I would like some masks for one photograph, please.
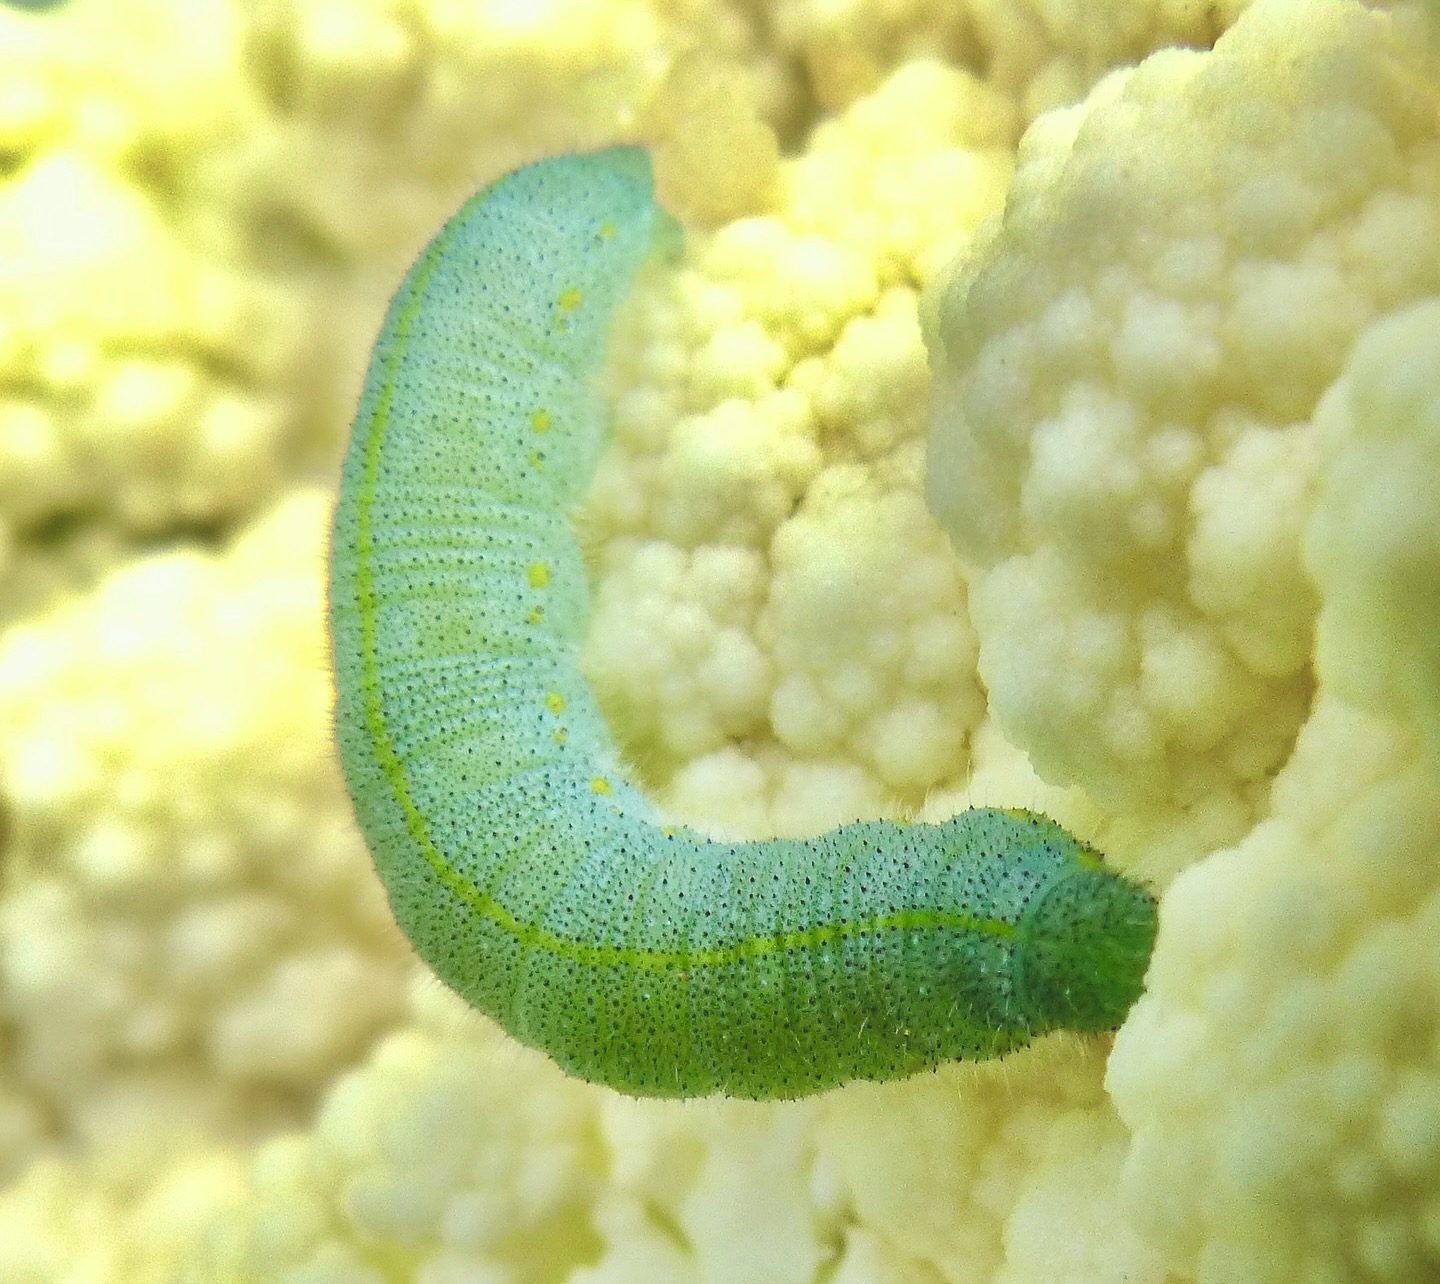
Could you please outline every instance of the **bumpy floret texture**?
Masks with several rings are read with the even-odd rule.
[[[614,727],[650,782],[676,810],[732,833],[812,832],[845,819],[919,805],[928,790],[966,773],[968,737],[983,716],[962,584],[944,542],[917,493],[925,419],[925,361],[917,315],[917,293],[997,203],[1009,174],[1009,155],[998,146],[1010,126],[1009,106],[966,76],[933,62],[918,62],[818,132],[807,152],[781,166],[773,208],[691,238],[684,261],[639,292],[615,342],[615,442],[587,506],[582,529],[598,551],[599,583],[585,659]]]
[[[1415,722],[1426,737],[1433,761],[1440,761],[1440,525],[1435,518],[1440,484],[1440,304],[1432,300],[1372,326],[1316,414],[1316,422],[1326,463],[1315,510],[1307,529],[1308,563],[1323,592],[1317,639],[1317,660],[1331,687],[1348,699],[1403,723]]]
[[[1358,333],[1376,316],[1440,288],[1440,134],[1435,81],[1386,15],[1350,3],[1298,0],[1255,6],[1207,55],[1170,50],[1104,82],[1081,108],[1044,118],[1028,135],[1005,215],[989,244],[961,263],[935,301],[931,338],[938,407],[927,476],[930,498],[974,572],[972,602],[992,709],[1047,778],[1081,783],[1105,808],[1174,835],[1175,857],[1236,837],[1263,812],[1269,780],[1289,755],[1313,693],[1311,658],[1317,596],[1301,561],[1301,532],[1314,495],[1316,432],[1309,418]]]
[[[176,552],[136,561],[104,578],[93,593],[8,630],[0,640],[0,793],[9,829],[0,904],[0,990],[13,1088],[32,1104],[57,1140],[151,1145],[180,1128],[248,1135],[296,1113],[400,1011],[405,952],[373,877],[329,744],[330,684],[326,673],[321,570],[328,495],[312,489],[295,495],[222,553]]]
[[[239,53],[228,6],[156,3],[141,6],[67,5],[41,17],[0,7],[0,250],[7,265],[0,289],[0,525],[17,563],[34,548],[66,562],[70,543],[57,521],[143,535],[180,524],[204,524],[237,511],[274,486],[297,446],[300,427],[287,401],[307,350],[300,298],[187,225],[199,199],[186,191],[205,155],[232,142],[247,115]]]
[[[8,1284],[51,1284],[59,1280],[135,1284],[150,1284],[189,1279],[187,1264],[217,1218],[244,1206],[246,1171],[237,1153],[220,1150],[173,1155],[170,1165],[157,1164],[137,1188],[135,1174],[112,1171],[103,1162],[93,1166],[70,1165],[50,1158],[36,1163],[6,1191],[0,1206],[0,1261]]]
[[[0,1264],[22,1284],[49,1279],[60,1265],[85,1264],[93,1279],[255,1284],[292,1280],[359,1281],[567,1280],[572,1284],[613,1284],[640,1279],[709,1282],[826,1278],[911,1284],[1039,1279],[1163,1280],[1159,1259],[1097,1192],[1115,1187],[1126,1140],[1099,1087],[1099,1060],[1034,1048],[997,1070],[954,1067],[906,1084],[858,1087],[833,1098],[797,1103],[710,1102],[705,1105],[627,1101],[566,1079],[545,1060],[508,1042],[431,983],[414,990],[415,1019],[336,1085],[310,1130],[262,1145],[242,1168],[224,1150],[181,1157],[148,1186],[39,1165],[0,1202]]]
[[[1177,0],[780,0],[775,16],[779,39],[802,59],[818,100],[835,108],[868,91],[896,65],[916,57],[938,57],[983,74],[990,84],[1013,97],[1026,121],[1046,110],[1076,101],[1108,70],[1140,60],[1151,51],[1172,45],[1202,47],[1211,43],[1249,1],[1227,0],[1200,4]]]
[[[1161,937],[1143,997],[1117,1042],[1107,1082],[1135,1139],[1123,1173],[1126,1202],[1142,1232],[1199,1281],[1425,1280],[1440,1272],[1440,956],[1440,764],[1434,736],[1440,717],[1435,641],[1440,624],[1440,528],[1433,505],[1440,483],[1440,302],[1431,301],[1371,326],[1316,415],[1320,479],[1305,546],[1322,598],[1318,666],[1323,691],[1275,788],[1272,813],[1241,842],[1187,871],[1166,893]]]
[[[641,112],[680,35],[705,43],[718,62],[745,65],[756,60],[748,22],[705,0],[660,5],[650,0],[538,0],[532,4],[411,3],[406,0],[262,0],[249,6],[240,41],[249,85],[277,126],[279,155],[266,156],[253,144],[234,162],[216,161],[212,177],[225,194],[258,220],[257,232],[286,232],[305,249],[402,263],[428,239],[438,221],[480,184],[540,156],[612,142],[621,123]]]
[[[95,388],[122,369],[115,414],[72,450],[97,394],[26,355],[9,455],[13,512],[3,610],[12,617],[66,576],[102,580],[90,595],[5,634],[0,776],[8,795],[0,938],[0,1164],[25,1170],[0,1196],[0,1279],[95,1284],[519,1284],[824,1279],[847,1283],[1429,1280],[1437,1273],[1437,784],[1436,316],[1410,303],[1435,290],[1435,73],[1411,27],[1345,0],[1259,0],[1213,54],[1161,53],[1030,129],[1007,213],[977,245],[974,230],[1002,206],[1019,123],[1163,41],[1202,45],[1245,5],[664,2],[70,3],[42,16],[1,7],[0,96],[0,226],[22,226],[1,318],[66,314],[83,347],[103,320]],[[785,1106],[629,1104],[571,1083],[419,978],[402,1014],[402,961],[328,763],[317,495],[297,495],[234,543],[227,530],[336,442],[389,284],[461,190],[522,158],[653,130],[665,196],[692,221],[685,256],[638,291],[614,345],[615,442],[584,521],[599,590],[586,662],[642,779],[675,813],[723,833],[809,832],[858,814],[946,815],[965,803],[1038,805],[1163,882],[1175,868],[1148,987],[1109,1060],[1102,1045],[1055,1038],[1007,1060]],[[935,499],[960,543],[960,567],[919,497],[927,398],[939,390]],[[198,371],[199,401],[146,410],[170,360]],[[149,536],[180,530],[209,542],[100,574]],[[245,409],[216,448],[205,397],[228,395]],[[43,178],[52,197],[7,223],[6,200]],[[110,248],[86,260],[62,231],[83,226]],[[916,298],[934,286],[928,373]]]
[[[195,1278],[221,1284],[290,1279],[381,1281],[393,1277],[442,1281],[562,1278],[578,1262],[595,1257],[599,1245],[589,1214],[606,1159],[595,1095],[534,1055],[504,1044],[492,1028],[471,1022],[455,1000],[431,986],[417,1026],[387,1038],[364,1068],[340,1079],[307,1135],[283,1138],[260,1149],[250,1168],[242,1207],[212,1225],[187,1265]]]
[[[622,112],[633,116],[661,70],[679,17],[649,4],[564,0],[532,7],[311,0],[131,0],[118,5],[72,2],[41,14],[0,7],[0,291],[0,616],[12,617],[154,537],[243,519],[299,472],[333,466],[352,392],[350,378],[372,340],[370,318],[392,276],[473,186],[539,154],[613,138]],[[742,23],[721,42],[726,57],[754,60]]]

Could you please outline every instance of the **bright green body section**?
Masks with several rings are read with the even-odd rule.
[[[638,1095],[792,1097],[860,1078],[891,1079],[953,1059],[995,1056],[1048,1029],[1113,1029],[1138,995],[1155,930],[1155,902],[1051,821],[1022,811],[973,810],[939,826],[860,823],[805,841],[720,844],[660,823],[644,798],[621,777],[610,737],[575,660],[587,613],[586,579],[567,516],[589,481],[604,437],[590,385],[603,360],[609,320],[661,230],[645,153],[620,149],[538,163],[472,198],[429,246],[397,292],[377,343],[345,464],[333,544],[331,599],[339,745],[350,792],[398,921],[422,957],[455,991],[572,1073]]]

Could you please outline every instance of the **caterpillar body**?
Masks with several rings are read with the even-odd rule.
[[[895,1079],[952,1059],[994,1057],[1047,1030],[1099,1031],[1116,1027],[1139,993],[1155,932],[1155,901],[1051,820],[1021,810],[975,809],[939,825],[857,822],[812,839],[722,843],[665,823],[627,779],[576,656],[587,618],[587,578],[567,517],[592,475],[605,434],[592,384],[603,362],[610,317],[668,225],[654,201],[648,154],[622,148],[539,162],[498,181],[468,201],[427,247],[396,293],[377,340],[345,461],[333,533],[330,607],[340,755],[355,809],[398,922],[422,958],[462,997],[575,1075],[637,1095],[791,1098],[858,1079]]]

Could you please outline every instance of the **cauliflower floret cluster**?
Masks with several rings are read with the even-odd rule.
[[[289,234],[298,252],[319,250],[350,260],[400,264],[420,248],[435,226],[478,185],[540,156],[606,144],[643,112],[679,38],[705,40],[717,59],[754,60],[744,22],[720,22],[724,8],[698,0],[667,6],[647,0],[539,0],[525,4],[408,3],[403,0],[262,0],[249,6],[240,40],[250,92],[261,101],[278,137],[267,150],[257,139],[206,174],[229,206],[246,210],[254,232]]]
[[[1290,762],[1275,783],[1273,813],[1238,845],[1208,858],[1178,879],[1165,896],[1162,934],[1144,997],[1118,1040],[1108,1079],[1123,1118],[1136,1134],[1125,1170],[1126,1202],[1143,1232],[1200,1281],[1324,1278],[1420,1280],[1440,1270],[1440,956],[1440,809],[1436,638],[1440,633],[1440,533],[1433,502],[1440,489],[1440,301],[1433,300],[1371,326],[1316,414],[1320,479],[1305,550],[1322,598],[1318,668],[1322,691]]]
[[[0,7],[0,249],[7,267],[0,280],[0,520],[17,561],[34,545],[49,552],[57,519],[146,535],[177,525],[203,525],[235,513],[275,487],[298,445],[296,407],[288,402],[307,352],[304,308],[294,291],[253,271],[187,225],[195,198],[186,192],[197,158],[224,147],[246,123],[238,44],[227,6],[156,3],[123,12],[114,6],[74,4],[40,16]]]
[[[1440,581],[1440,526],[1435,519],[1436,484],[1440,477],[1440,395],[1437,391],[1440,308],[1432,301],[1370,327],[1339,381],[1328,393],[1315,417],[1324,469],[1315,510],[1307,529],[1308,564],[1323,592],[1317,639],[1317,661],[1333,690],[1354,703],[1421,730],[1434,763],[1440,758],[1440,640]]]
[[[954,1067],[903,1084],[859,1085],[827,1099],[799,1103],[631,1102],[566,1079],[543,1058],[504,1039],[432,982],[422,980],[411,993],[415,1019],[336,1084],[311,1129],[263,1144],[242,1168],[226,1150],[184,1156],[139,1192],[103,1175],[84,1181],[57,1165],[38,1165],[0,1204],[0,1266],[24,1284],[47,1279],[60,1264],[85,1263],[95,1280],[259,1284],[299,1279],[379,1284],[393,1278],[450,1284],[480,1279],[565,1280],[571,1284],[613,1284],[647,1278],[706,1284],[826,1276],[854,1282],[1019,1281],[1081,1270],[1096,1280],[1162,1281],[1161,1263],[1099,1192],[1114,1189],[1126,1139],[1099,1086],[1099,1061],[1051,1042],[997,1067]]]
[[[930,789],[966,775],[968,737],[983,716],[962,582],[918,492],[925,413],[925,363],[917,312],[918,291],[997,204],[1009,173],[1010,107],[964,74],[918,61],[817,133],[809,150],[780,169],[774,208],[693,238],[684,260],[640,292],[615,344],[615,443],[586,509],[584,531],[599,551],[599,585],[585,662],[628,752],[673,808],[730,833],[811,832],[846,819],[919,806]]]
[[[1166,891],[1147,991],[1118,1038],[1106,1083],[1133,1138],[1123,1164],[1123,1211],[1168,1266],[1195,1280],[1429,1279],[1438,1264],[1440,978],[1430,945],[1440,919],[1434,665],[1440,566],[1436,516],[1440,317],[1433,302],[1402,310],[1440,285],[1432,245],[1440,216],[1440,94],[1410,28],[1350,3],[1258,4],[1208,55],[1162,54],[1100,87],[1084,109],[1042,122],[1029,137],[1004,221],[937,299],[932,339],[942,377],[930,492],[977,571],[971,600],[993,707],[1048,775],[1078,781],[1138,830],[1150,819],[1191,829],[1168,853],[1177,864],[1234,826],[1233,843],[1195,864]]]
[[[137,1191],[134,1175],[110,1171],[104,1163],[81,1167],[50,1159],[40,1160],[6,1191],[0,1205],[0,1262],[7,1284],[48,1284],[61,1280],[81,1280],[107,1284],[156,1284],[184,1280],[198,1241],[203,1239],[216,1218],[243,1206],[246,1173],[237,1153],[219,1150],[177,1155],[168,1167],[157,1165]]]
[[[1317,596],[1301,560],[1301,532],[1313,500],[1316,443],[1310,416],[1358,333],[1376,316],[1440,288],[1440,131],[1435,83],[1387,15],[1338,2],[1261,4],[1206,55],[1168,50],[1102,84],[1083,107],[1043,119],[1028,135],[1002,224],[936,297],[930,333],[938,402],[927,477],[931,501],[974,571],[972,601],[992,710],[1048,779],[1081,783],[1098,803],[1171,846],[1170,856],[1151,851],[1157,868],[1236,837],[1263,812],[1272,775],[1289,755],[1313,694],[1311,655]]]
[[[781,0],[776,13],[777,34],[803,61],[818,100],[831,108],[841,107],[875,87],[894,67],[917,57],[939,57],[983,75],[989,84],[1015,98],[1025,120],[1081,98],[1108,70],[1140,60],[1150,52],[1170,45],[1207,47],[1250,0],[1217,0],[1209,4],[1184,0],[934,0]]]
[[[0,641],[0,794],[9,826],[0,896],[0,994],[13,1081],[59,1139],[155,1146],[164,1135],[184,1128],[244,1135],[292,1117],[400,1011],[406,955],[354,825],[330,743],[331,688],[325,665],[321,566],[329,495],[312,489],[286,501],[223,553],[177,552],[136,561],[106,577],[92,594],[7,631]]]
[[[68,576],[97,586],[0,634],[0,1165],[20,1174],[0,1195],[0,1278],[20,1284],[611,1284],[827,1279],[841,1284],[1426,1281],[1440,1266],[1440,518],[1440,263],[1440,80],[1423,19],[1350,0],[1050,1],[561,0],[529,5],[441,0],[71,0],[41,15],[0,4],[0,250],[0,485],[5,613],[12,619]],[[1114,1044],[1057,1035],[1005,1060],[790,1104],[629,1102],[564,1078],[412,970],[352,826],[331,753],[322,606],[325,493],[307,488],[264,510],[336,446],[388,283],[464,189],[534,155],[640,135],[655,143],[662,193],[690,222],[686,251],[639,286],[615,336],[608,388],[617,433],[582,522],[598,585],[585,664],[639,777],[675,814],[731,836],[812,832],[856,815],[946,815],[966,803],[1038,805],[1166,886],[1148,989]],[[1212,54],[1167,50],[1103,81],[1078,108],[1021,124],[1162,43],[1202,46],[1235,21]],[[135,541],[180,531],[188,545],[136,558]]]
[[[66,586],[90,582],[97,569],[156,537],[243,520],[298,475],[332,468],[377,309],[394,272],[475,184],[540,154],[612,138],[639,110],[665,67],[672,27],[650,4],[567,0],[521,7],[275,0],[244,6],[225,0],[72,0],[39,14],[0,4],[0,324],[0,613],[9,619]]]
[[[261,1148],[250,1167],[243,1207],[215,1220],[186,1265],[194,1277],[215,1284],[246,1284],[302,1278],[379,1284],[398,1270],[441,1284],[477,1279],[558,1279],[599,1250],[589,1211],[606,1159],[595,1095],[534,1054],[504,1042],[495,1029],[468,1016],[458,1001],[428,983],[419,997],[420,1022],[382,1042],[366,1066],[338,1081],[309,1134],[279,1139]]]

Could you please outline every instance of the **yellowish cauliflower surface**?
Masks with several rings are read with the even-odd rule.
[[[1229,25],[1250,0],[781,0],[776,7],[776,28],[782,43],[799,55],[821,101],[835,107],[874,87],[883,75],[907,59],[939,56],[981,74],[996,87],[1014,98],[1027,118],[1082,97],[1104,73],[1165,46],[1204,46]]]
[[[490,1027],[456,1030],[465,1014],[432,984],[418,1025],[383,1041],[365,1068],[338,1081],[307,1136],[281,1138],[258,1150],[243,1194],[216,1197],[218,1215],[184,1266],[183,1277],[223,1284],[301,1278],[381,1284],[400,1268],[410,1277],[439,1281],[560,1278],[599,1250],[589,1216],[607,1159],[594,1094],[532,1053],[518,1051]]]
[[[544,153],[612,137],[620,117],[636,113],[663,67],[669,20],[662,5],[569,0],[521,6],[296,0],[125,0],[70,0],[38,13],[0,3],[0,618],[11,617],[67,585],[90,582],[108,557],[181,530],[210,530],[242,518],[299,474],[332,470],[377,310],[400,268],[474,184]],[[724,44],[726,57],[744,58],[743,28]]]
[[[1440,1266],[1440,861],[1435,642],[1440,624],[1440,535],[1433,502],[1440,486],[1440,301],[1433,300],[1372,325],[1315,415],[1321,481],[1306,540],[1307,561],[1322,594],[1318,669],[1322,690],[1290,761],[1275,782],[1271,814],[1240,843],[1197,864],[1170,887],[1148,989],[1115,1046],[1108,1081],[1123,1118],[1136,1134],[1125,1172],[1125,1196],[1140,1226],[1201,1280],[1428,1279]]]
[[[1307,530],[1308,565],[1323,591],[1316,646],[1319,665],[1335,690],[1358,705],[1420,730],[1434,762],[1440,753],[1440,580],[1440,528],[1434,520],[1434,502],[1440,477],[1440,400],[1437,396],[1440,309],[1433,300],[1372,325],[1316,414],[1324,467],[1318,501]]]
[[[294,396],[304,381],[307,309],[296,291],[247,260],[230,225],[222,242],[206,224],[199,170],[255,122],[246,97],[236,16],[228,5],[154,2],[128,8],[82,2],[39,15],[0,6],[0,343],[0,572],[11,614],[49,583],[31,562],[90,565],[83,547],[108,532],[138,539],[176,526],[206,526],[250,506],[304,455],[315,426],[304,422]]]
[[[94,592],[0,635],[0,779],[8,820],[4,891],[0,895],[0,983],[13,1087],[62,1140],[122,1141],[150,1149],[175,1130],[200,1128],[245,1136],[297,1115],[401,1008],[404,949],[356,832],[329,742],[330,704],[320,586],[329,496],[311,489],[291,497],[222,553],[181,550],[130,563],[102,579]]]
[[[972,600],[992,710],[1048,779],[1080,783],[1125,826],[1148,827],[1154,869],[1238,836],[1265,812],[1271,778],[1290,753],[1314,693],[1313,641],[1318,595],[1300,555],[1317,469],[1313,410],[1360,331],[1375,317],[1440,288],[1440,138],[1435,81],[1386,16],[1347,2],[1261,4],[1207,54],[1167,51],[1105,81],[1082,107],[1042,119],[1028,135],[1004,217],[987,247],[958,266],[936,301],[932,334],[937,407],[927,481],[932,502],[973,571]]]
[[[1440,1264],[1440,984],[1433,947],[1440,909],[1440,776],[1434,751],[1440,542],[1434,499],[1440,453],[1440,314],[1431,300],[1440,270],[1440,97],[1412,29],[1355,5],[1281,2],[1257,5],[1208,55],[1162,54],[1102,85],[1081,109],[1042,121],[1029,136],[1003,222],[948,283],[933,312],[938,391],[929,492],[975,569],[972,600],[992,709],[1047,775],[1085,784],[1129,834],[1177,831],[1142,844],[1157,868],[1205,852],[1232,825],[1235,842],[1195,863],[1166,891],[1147,991],[1118,1037],[1106,1084],[1131,1138],[1120,1189],[1129,1221],[1182,1277],[1208,1282],[1432,1278]]]
[[[1440,1262],[1440,515],[1440,129],[1440,88],[1423,18],[1353,1],[717,0],[198,0],[72,0],[42,12],[0,3],[0,729],[0,1279],[9,1284],[774,1284],[1149,1284],[1430,1280]],[[615,435],[578,526],[596,575],[585,666],[641,783],[674,815],[727,835],[807,834],[855,816],[944,816],[973,801],[1045,808],[1162,891],[1160,935],[1144,995],[1115,1041],[1053,1037],[1007,1059],[791,1104],[633,1102],[566,1078],[465,1009],[408,959],[352,825],[331,750],[322,549],[335,453],[381,309],[405,261],[465,190],[534,155],[635,137],[654,144],[662,194],[689,222],[683,257],[644,279],[619,319],[604,391]]]
[[[911,64],[816,135],[806,154],[783,167],[775,208],[692,238],[685,261],[637,297],[616,344],[615,442],[585,510],[582,530],[598,551],[599,582],[585,662],[621,740],[674,811],[737,833],[813,832],[847,819],[919,805],[928,790],[966,775],[968,736],[983,716],[961,579],[918,493],[925,422],[925,358],[917,316],[919,290],[997,204],[1009,175],[1007,106],[963,74],[929,61]],[[915,189],[931,194],[924,207],[905,202]]]

